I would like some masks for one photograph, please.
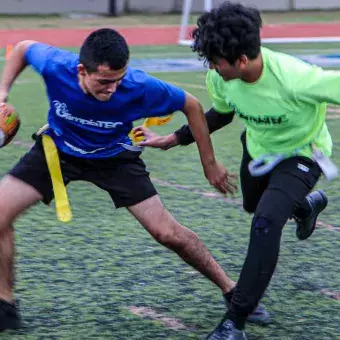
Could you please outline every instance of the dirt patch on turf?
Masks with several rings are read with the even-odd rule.
[[[325,289],[324,289],[320,292],[323,294],[331,298],[336,300],[340,300],[340,291],[333,291]]]
[[[167,328],[175,330],[189,330],[196,329],[193,327],[189,327],[183,324],[180,320],[173,318],[167,316],[149,307],[142,307],[132,306],[128,308],[130,309],[129,310],[132,314],[160,322]]]

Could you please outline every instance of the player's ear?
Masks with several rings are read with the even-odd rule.
[[[78,64],[77,66],[78,74],[82,76],[85,76],[86,72],[85,68],[83,64]]]
[[[245,55],[241,55],[239,59],[237,61],[239,68],[243,70],[247,65],[249,60],[247,56]]]

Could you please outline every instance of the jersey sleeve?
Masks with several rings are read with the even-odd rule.
[[[35,43],[30,45],[26,51],[25,55],[26,63],[34,68],[39,74],[44,75],[50,72],[53,72],[54,58],[60,54],[60,50],[57,48],[46,44],[40,43]]]
[[[226,102],[224,95],[221,91],[218,83],[219,79],[217,79],[218,75],[215,70],[209,70],[206,77],[206,87],[210,98],[212,102],[212,105],[213,109],[219,113],[224,114],[232,113],[234,111],[233,110]]]
[[[185,94],[184,90],[178,87],[151,76],[147,76],[145,82],[144,101],[143,101],[145,117],[151,117],[164,116],[172,113],[176,111],[184,109],[185,101]]]
[[[325,70],[319,67],[306,64],[307,65],[301,65],[299,72],[299,77],[297,77],[293,85],[293,89],[296,99],[312,103],[326,103],[340,105],[340,72],[338,71]]]

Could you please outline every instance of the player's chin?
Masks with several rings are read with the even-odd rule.
[[[222,76],[221,76],[224,81],[229,81],[235,79],[235,78],[225,75],[224,75]]]

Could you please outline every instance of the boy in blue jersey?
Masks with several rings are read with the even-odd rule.
[[[202,108],[197,99],[183,90],[128,66],[129,50],[124,38],[113,29],[100,29],[90,34],[82,45],[79,55],[34,41],[23,41],[17,44],[3,71],[0,87],[0,103],[6,102],[12,84],[26,66],[30,65],[43,77],[50,106],[48,114],[49,128],[44,132],[52,137],[58,149],[63,177],[66,184],[75,180],[89,181],[109,193],[116,207],[125,207],[159,243],[176,252],[182,259],[195,268],[217,285],[225,293],[230,292],[234,285],[194,232],[179,224],[164,207],[150,179],[139,152],[131,151],[131,142],[128,135],[134,121],[141,118],[167,115],[179,109],[185,114],[197,143],[205,175],[211,185],[223,193],[234,192],[235,187],[226,169],[215,160],[214,154]],[[20,319],[13,296],[13,269],[14,248],[12,224],[17,216],[41,200],[48,205],[53,198],[52,186],[40,136],[34,145],[0,182],[0,330],[20,327]]]

